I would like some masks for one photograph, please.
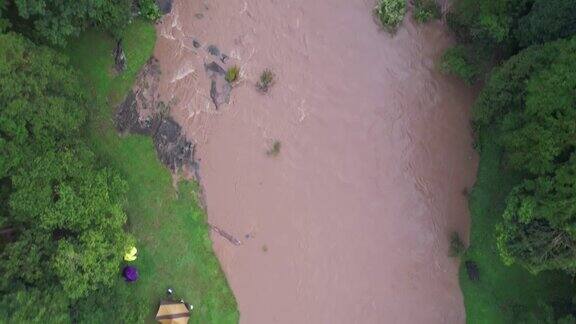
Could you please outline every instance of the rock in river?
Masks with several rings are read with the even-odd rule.
[[[218,57],[220,56],[220,52],[219,48],[214,45],[209,45],[207,49],[208,52],[212,55]]]
[[[209,64],[205,65],[206,71],[211,80],[210,96],[217,109],[223,104],[229,103],[232,88],[229,82],[226,81],[225,78],[226,71],[217,63],[213,61]]]

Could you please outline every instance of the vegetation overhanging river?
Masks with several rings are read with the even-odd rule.
[[[210,223],[242,241],[238,246],[218,235],[213,235],[215,249],[237,298],[243,323],[463,323],[465,316],[458,280],[458,261],[448,257],[449,234],[454,230],[467,237],[469,222],[465,192],[474,182],[476,162],[469,125],[469,111],[474,93],[460,82],[438,73],[435,62],[451,41],[441,21],[416,26],[408,17],[393,37],[379,28],[371,15],[373,1],[289,1],[231,0],[218,2],[177,0],[157,29],[159,36],[155,54],[162,68],[160,91],[165,100],[175,103],[170,112],[196,146]],[[226,68],[237,64],[241,69],[241,79],[233,88],[229,104],[215,108],[211,98],[211,85],[205,66],[214,61]],[[269,93],[262,94],[254,87],[261,72],[269,67],[278,79]],[[282,144],[276,156],[266,153],[276,141]],[[215,58],[212,44],[229,59]]]

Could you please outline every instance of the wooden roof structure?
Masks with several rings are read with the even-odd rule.
[[[178,301],[168,300],[161,300],[159,308],[155,319],[160,323],[165,324],[187,324],[190,316],[190,311],[184,303]]]

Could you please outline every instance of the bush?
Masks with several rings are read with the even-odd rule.
[[[378,3],[375,9],[375,13],[378,18],[384,27],[392,31],[394,31],[402,21],[406,12],[406,0],[378,0]]]
[[[140,10],[140,15],[145,18],[153,22],[158,20],[161,16],[161,12],[159,8],[154,0],[140,0],[139,4]]]
[[[272,145],[270,149],[266,152],[268,156],[277,156],[280,152],[281,146],[281,142],[277,140],[275,140]]]
[[[452,257],[460,257],[465,253],[466,249],[466,248],[458,232],[452,232],[450,236],[450,251],[449,255]]]
[[[260,76],[260,80],[257,84],[258,89],[262,91],[263,92],[268,92],[268,91],[273,84],[274,83],[274,79],[275,77],[273,72],[269,69],[265,69]]]
[[[448,49],[444,54],[441,59],[440,64],[440,69],[445,73],[453,74],[459,77],[469,84],[473,84],[477,79],[479,75],[479,69],[476,65],[472,63],[470,58],[465,47],[461,45],[456,46]]]
[[[435,0],[414,0],[414,4],[413,15],[414,20],[420,23],[425,23],[432,19],[439,19],[441,16],[441,11],[439,6]]]
[[[232,83],[238,80],[240,72],[240,68],[238,66],[234,65],[227,70],[225,78],[227,82]]]

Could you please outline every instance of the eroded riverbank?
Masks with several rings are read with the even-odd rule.
[[[215,248],[238,301],[243,323],[462,323],[465,318],[458,282],[458,263],[448,257],[448,236],[454,229],[467,236],[468,216],[466,197],[461,193],[474,182],[476,163],[468,121],[468,110],[474,98],[469,88],[436,72],[435,61],[451,41],[440,21],[417,27],[408,18],[394,37],[378,29],[373,20],[370,1],[260,1],[256,0],[192,1],[175,1],[172,11],[158,27],[159,37],[155,54],[161,64],[160,91],[165,102],[174,102],[171,114],[191,140],[195,140],[210,222],[243,241],[239,247],[219,236],[213,236]],[[225,68],[237,63],[242,69],[242,79],[233,89],[229,103],[216,108],[210,94],[211,82],[205,66],[213,61]],[[263,69],[271,68],[279,78],[269,94],[259,93],[254,85]],[[265,154],[275,140],[282,142],[280,153],[275,157]],[[209,45],[215,45],[221,53],[215,56]]]

